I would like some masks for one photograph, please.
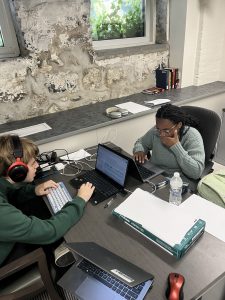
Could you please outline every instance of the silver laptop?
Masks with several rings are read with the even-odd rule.
[[[107,149],[109,149],[118,155],[125,159],[128,159],[129,163],[127,175],[131,176],[137,179],[142,182],[146,182],[153,178],[154,177],[164,172],[165,171],[161,168],[155,165],[150,161],[145,161],[144,165],[137,162],[133,159],[133,157],[127,155],[121,152],[122,151],[119,147],[119,150],[110,148],[105,145],[101,145]]]
[[[93,242],[81,242],[79,243],[69,243],[68,246],[74,253],[78,254],[79,258],[75,264],[68,270],[58,282],[59,285],[81,300],[116,300],[133,299],[142,300],[148,291],[152,287],[154,275],[148,273],[136,266]]]

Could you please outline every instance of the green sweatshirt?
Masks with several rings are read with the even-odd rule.
[[[82,216],[85,205],[85,201],[81,197],[76,197],[73,201],[66,204],[60,212],[48,219],[42,220],[34,216],[29,217],[25,215],[18,209],[14,206],[10,204],[11,200],[17,201],[17,203],[27,203],[32,206],[32,201],[37,201],[35,194],[35,186],[31,184],[27,184],[23,186],[18,186],[9,182],[4,178],[0,178],[0,266],[10,252],[16,242],[35,244],[51,244],[63,236]]]
[[[151,162],[154,164],[159,166],[163,169],[170,175],[177,171],[182,173],[189,178],[195,179],[199,179],[203,171],[204,167],[205,155],[203,141],[201,135],[197,129],[190,127],[184,127],[184,134],[180,142],[168,148],[161,143],[159,135],[152,127],[144,136],[137,140],[134,146],[133,152],[142,151],[147,154],[149,150],[152,152],[151,157]]]

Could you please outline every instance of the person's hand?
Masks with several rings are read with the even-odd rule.
[[[52,180],[49,180],[45,182],[40,184],[35,187],[35,193],[37,196],[41,196],[46,195],[49,193],[49,188],[57,188],[58,186],[58,184]]]
[[[167,147],[169,148],[170,147],[178,143],[179,142],[179,138],[177,130],[175,130],[173,136],[160,136],[160,139],[163,144]]]
[[[140,151],[136,152],[135,152],[133,156],[134,156],[134,159],[140,163],[144,163],[146,159],[147,160],[148,159],[146,154],[144,152]]]
[[[93,193],[95,188],[91,183],[87,182],[83,184],[82,184],[79,189],[77,195],[78,196],[82,198],[85,202],[88,202],[91,197]]]

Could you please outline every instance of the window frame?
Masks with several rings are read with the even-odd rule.
[[[146,35],[145,37],[141,37],[122,39],[104,40],[96,41],[92,41],[93,46],[94,50],[100,50],[111,49],[122,48],[139,46],[146,45],[154,44],[155,42],[156,28],[156,0],[146,0],[146,13],[145,11],[146,19]]]
[[[15,57],[19,56],[20,52],[16,35],[12,19],[12,17],[9,4],[7,0],[0,0],[0,28],[3,38],[4,46],[0,48],[0,59],[7,58]]]

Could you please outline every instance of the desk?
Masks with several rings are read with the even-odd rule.
[[[222,278],[225,277],[225,243],[219,240],[206,232],[186,254],[183,258],[177,260],[145,238],[133,230],[117,218],[111,215],[111,211],[125,199],[121,196],[117,196],[108,208],[104,208],[105,202],[95,206],[88,203],[82,218],[76,225],[69,230],[65,236],[66,242],[70,242],[93,241],[137,265],[155,276],[155,281],[152,290],[147,294],[146,299],[153,300],[164,300],[168,273],[172,272],[177,272],[183,274],[186,280],[184,287],[184,300],[197,299],[201,296]],[[64,182],[69,181],[70,177],[63,177]],[[149,188],[145,183],[142,188]]]

